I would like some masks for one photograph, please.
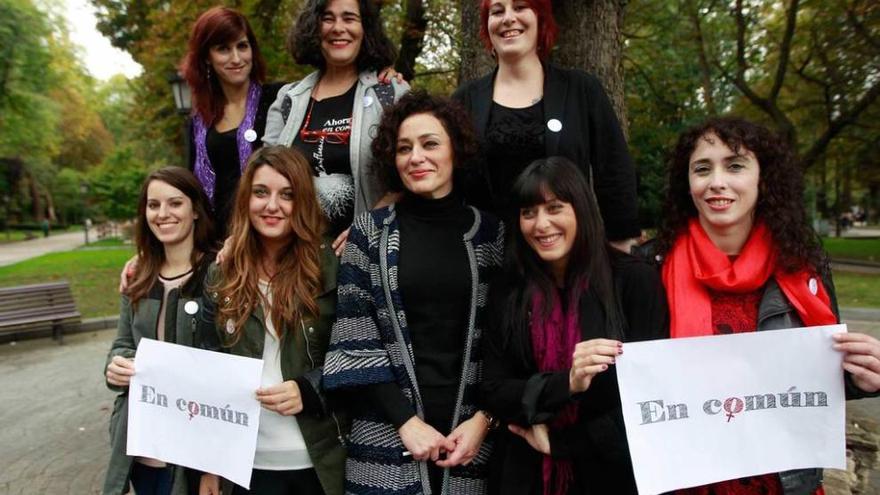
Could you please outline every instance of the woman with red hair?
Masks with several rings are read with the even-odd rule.
[[[192,91],[193,109],[190,166],[211,201],[220,240],[224,237],[229,214],[239,179],[252,152],[260,146],[265,127],[268,109],[281,85],[264,85],[266,69],[255,35],[246,18],[238,11],[224,7],[214,7],[202,13],[193,26],[186,54],[179,68]]]
[[[554,19],[550,0],[480,0],[481,23],[480,36],[498,64],[494,72],[460,87],[453,96],[470,110],[483,144],[485,159],[483,178],[489,190],[478,195],[489,199],[493,204],[483,205],[502,215],[508,207],[507,200],[514,180],[525,167],[534,160],[552,156],[563,156],[573,161],[589,180],[596,194],[608,239],[617,247],[626,250],[628,240],[639,236],[635,171],[617,118],[599,79],[582,71],[561,68],[548,61],[558,30]]]

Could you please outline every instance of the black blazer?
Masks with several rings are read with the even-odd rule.
[[[546,157],[563,156],[573,161],[593,185],[604,222],[608,239],[614,241],[640,236],[638,213],[636,173],[618,119],[600,82],[596,77],[581,70],[567,69],[546,63],[544,83],[544,114],[546,120],[557,119],[563,126],[557,133],[545,126],[545,138]],[[489,119],[496,71],[458,87],[452,96],[470,111],[479,136],[483,138]],[[482,175],[491,184],[491,178],[483,160]],[[508,191],[492,191],[490,187],[491,196],[508,194]]]
[[[529,350],[525,359],[510,343],[511,337],[491,321],[482,347],[484,354],[484,379],[481,389],[485,408],[504,422],[525,425],[549,422],[569,401],[578,402],[577,422],[563,430],[550,432],[551,451],[554,457],[571,459],[574,466],[574,481],[569,490],[570,495],[605,494],[636,494],[636,488],[627,442],[614,366],[596,376],[585,393],[569,396],[569,372],[539,372]],[[593,293],[587,292],[579,301],[579,319],[583,339],[612,338],[627,342],[668,338],[668,315],[665,295],[659,275],[650,265],[632,256],[609,249],[617,298],[625,326],[622,336],[607,324],[604,312]],[[540,495],[542,456],[519,437],[502,428],[497,433],[497,442],[491,468],[490,493],[517,495]],[[493,283],[492,303],[497,304],[511,285]],[[496,306],[489,315],[497,314],[504,309]]]

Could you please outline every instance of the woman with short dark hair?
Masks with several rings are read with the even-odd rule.
[[[353,494],[433,493],[478,495],[485,492],[489,446],[484,441],[492,418],[479,410],[482,360],[479,352],[489,279],[501,261],[503,227],[497,219],[464,204],[454,180],[477,148],[466,114],[450,100],[417,92],[406,95],[384,115],[372,149],[390,189],[403,191],[399,202],[360,215],[353,224],[340,266],[337,316],[324,370],[324,387],[347,391],[352,399],[352,425],[346,469],[346,492]]]
[[[553,157],[532,162],[513,183],[509,199],[515,212],[511,214],[503,277],[493,282],[489,330],[484,341],[485,376],[482,388],[487,409],[509,425],[510,433],[499,435],[492,481],[496,493],[534,495],[637,493],[625,432],[614,364],[628,342],[666,337],[666,307],[658,274],[648,263],[608,247],[594,194],[577,167],[566,158]]]
[[[374,207],[385,195],[384,187],[370,171],[372,157],[370,146],[374,130],[385,108],[393,104],[409,87],[394,80],[389,84],[381,84],[376,72],[393,64],[396,54],[393,45],[384,32],[381,20],[373,3],[368,0],[308,0],[288,36],[288,48],[297,63],[312,65],[317,70],[300,81],[283,86],[269,112],[265,142],[298,148],[310,162],[321,205],[327,219],[329,236],[337,237],[340,245],[355,216]]]
[[[682,133],[670,156],[667,173],[666,217],[659,233],[656,259],[660,262],[671,315],[670,334],[672,338],[727,334],[833,324],[840,322],[829,263],[816,235],[808,223],[804,205],[802,170],[789,144],[767,128],[737,117],[713,118]],[[880,341],[868,335],[852,332],[835,335],[834,348],[844,353],[845,388],[847,399],[876,395],[880,387]],[[687,494],[821,493],[822,469],[803,469],[719,482],[678,492]]]

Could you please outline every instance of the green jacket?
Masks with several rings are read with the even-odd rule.
[[[338,261],[328,242],[322,245],[321,262],[322,292],[318,298],[319,316],[315,318],[307,317],[298,321],[294,328],[284,328],[281,346],[281,368],[283,380],[296,380],[302,394],[304,409],[296,417],[314,467],[326,495],[342,495],[346,454],[344,443],[348,431],[346,421],[339,412],[332,410],[321,387],[322,371],[336,309],[336,277]],[[256,307],[246,321],[240,338],[230,345],[226,340],[225,322],[215,322],[217,292],[215,290],[222,278],[222,271],[214,264],[209,270],[206,286],[206,307],[200,322],[199,334],[203,337],[206,347],[242,356],[261,359],[266,334],[264,309],[260,306]],[[223,493],[231,493],[231,486],[227,481]]]
[[[165,341],[198,348],[197,334],[199,318],[204,309],[203,292],[203,282],[208,266],[213,264],[213,257],[205,256],[184,286],[169,293],[165,318]],[[157,339],[157,325],[165,288],[157,282],[145,297],[140,300],[135,311],[128,297],[122,296],[117,335],[108,354],[103,371],[115,355],[133,358],[141,337]],[[104,495],[121,495],[127,493],[133,458],[126,455],[128,407],[128,387],[118,387],[107,383],[108,388],[118,393],[110,420],[111,454],[103,489]],[[187,482],[183,467],[175,467],[172,494],[187,494]],[[198,311],[194,314],[187,314],[183,306],[190,301],[198,303]]]

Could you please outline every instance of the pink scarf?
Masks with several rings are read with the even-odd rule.
[[[544,296],[540,290],[535,290],[532,299],[530,329],[533,354],[538,370],[542,372],[566,372],[572,367],[572,356],[575,346],[581,339],[581,332],[578,320],[578,303],[582,290],[572,291],[567,310],[564,315],[560,298],[554,293],[551,312],[546,319],[542,318],[544,311]],[[570,460],[557,459],[544,455],[542,465],[543,495],[565,495],[573,479],[573,466]],[[557,430],[573,424],[577,417],[577,404],[571,403],[563,408],[549,426],[551,430]]]

